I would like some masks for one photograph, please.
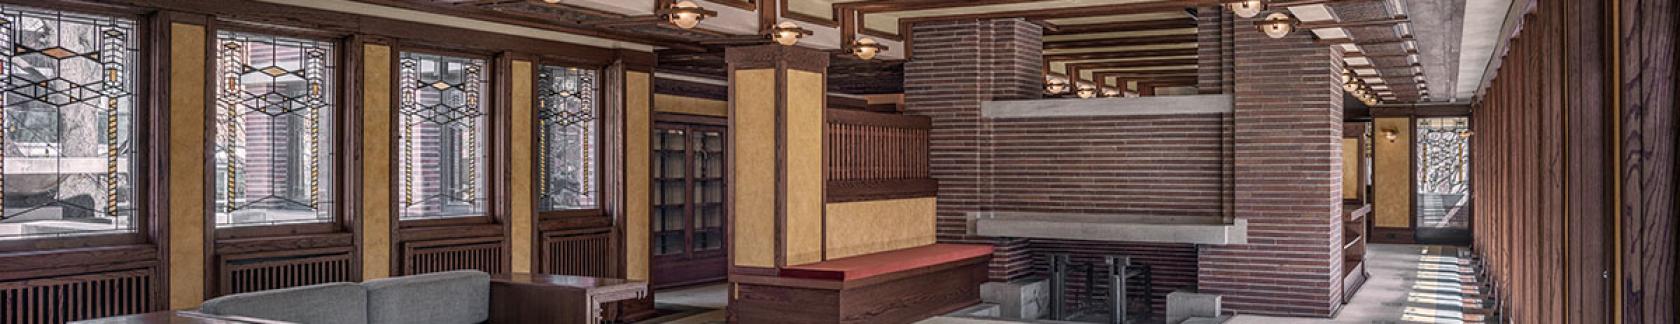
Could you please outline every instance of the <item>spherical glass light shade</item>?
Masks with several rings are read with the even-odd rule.
[[[1236,15],[1243,18],[1251,18],[1256,16],[1266,8],[1265,3],[1261,0],[1249,0],[1245,1],[1227,3],[1228,8]]]
[[[673,12],[668,15],[668,20],[675,25],[683,29],[691,29],[697,26],[700,21],[704,19],[703,15],[698,9],[701,7],[694,2],[685,0],[672,5]]]
[[[859,39],[853,44],[852,51],[855,56],[864,60],[870,60],[872,59],[881,52],[882,48],[876,41],[871,38],[866,37]]]
[[[1270,38],[1281,38],[1285,37],[1294,30],[1295,24],[1294,18],[1285,13],[1277,12],[1279,13],[1273,13],[1267,16],[1264,22],[1259,23],[1257,27]]]
[[[1103,97],[1118,97],[1122,96],[1121,91],[1111,88],[1106,88],[1108,89],[1103,89],[1102,94]]]
[[[1081,98],[1090,98],[1095,97],[1097,93],[1097,89],[1093,87],[1087,86],[1082,86],[1078,88],[1076,95]]]
[[[791,46],[797,43],[803,35],[802,31],[798,25],[790,21],[785,21],[777,25],[777,26],[772,32],[772,38],[776,43],[787,46]]]
[[[1056,80],[1052,80],[1046,84],[1046,91],[1052,94],[1060,94],[1065,93],[1068,89],[1068,84],[1064,81]]]

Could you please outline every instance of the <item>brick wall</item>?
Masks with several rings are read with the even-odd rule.
[[[1342,93],[1337,76],[1340,70],[1341,54],[1326,46],[1314,44],[1310,32],[1296,32],[1282,39],[1271,39],[1252,28],[1235,28],[1234,111],[1235,216],[1249,220],[1249,245],[1208,246],[1201,251],[1199,287],[1202,292],[1224,295],[1226,308],[1243,313],[1328,317],[1341,305],[1342,245],[1340,150]],[[1237,18],[1235,26],[1251,26],[1253,19]]]
[[[912,46],[916,59],[905,64],[905,88],[906,114],[930,116],[934,126],[930,133],[930,173],[940,184],[937,209],[939,238],[943,242],[993,243],[998,247],[992,266],[992,276],[996,281],[1018,278],[1028,274],[1031,258],[1026,252],[1026,239],[973,238],[966,235],[965,212],[985,211],[990,197],[983,174],[989,167],[989,151],[981,144],[988,131],[981,121],[979,109],[982,101],[997,99],[1037,98],[1042,88],[1042,30],[1038,26],[1020,19],[998,19],[917,24],[913,29],[917,40]]]

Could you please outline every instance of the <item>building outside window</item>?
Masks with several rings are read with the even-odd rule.
[[[333,221],[333,116],[336,100],[332,95],[334,70],[333,43],[256,34],[218,31],[216,48],[217,86],[214,130],[215,196],[216,225],[220,227]]]
[[[596,110],[596,70],[556,66],[542,66],[538,74],[538,118],[540,133],[537,150],[539,177],[537,186],[540,211],[595,209],[598,201],[596,180],[599,167],[596,160],[598,140]]]
[[[396,172],[399,184],[397,188],[400,219],[416,219],[479,216],[486,214],[488,138],[487,97],[489,72],[483,59],[405,52],[401,54],[399,82],[398,141]]]
[[[0,106],[0,162],[0,188],[0,240],[83,234],[134,232],[136,211],[133,173],[136,169],[134,72],[138,54],[134,20],[0,4]]]

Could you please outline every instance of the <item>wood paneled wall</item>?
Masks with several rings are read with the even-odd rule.
[[[1473,108],[1472,169],[1475,250],[1486,262],[1511,320],[1522,323],[1673,323],[1675,278],[1674,105],[1674,6],[1667,1],[1542,1],[1512,9],[1526,11],[1491,82]]]

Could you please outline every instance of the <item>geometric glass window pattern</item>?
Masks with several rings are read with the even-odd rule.
[[[482,59],[409,52],[402,52],[399,63],[399,150],[398,154],[400,202],[399,219],[456,217],[484,215],[486,210],[487,146],[487,111],[485,107],[488,71]]]
[[[138,54],[134,20],[0,4],[0,108],[0,193],[0,240],[34,237],[133,231],[135,210],[133,170],[137,170],[133,120],[136,103],[133,76]]]
[[[538,181],[539,210],[546,211],[596,208],[597,196],[596,174],[598,167],[595,163],[597,139],[596,112],[596,70],[556,66],[542,66],[538,72],[537,93],[540,107],[537,114],[540,132],[537,151],[540,175]]]
[[[336,105],[332,92],[334,43],[237,32],[218,31],[216,47],[217,84],[215,122],[215,194],[217,227],[332,221],[332,118]]]
[[[1419,118],[1417,124],[1417,166],[1418,192],[1424,194],[1465,194],[1469,188],[1468,178],[1469,156],[1468,118],[1454,117],[1452,118]]]

